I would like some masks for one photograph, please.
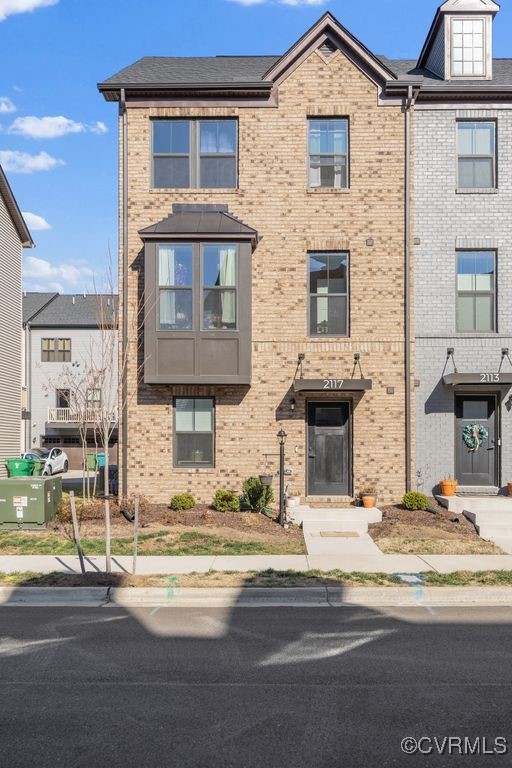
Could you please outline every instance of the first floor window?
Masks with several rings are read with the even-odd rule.
[[[457,331],[462,332],[492,332],[496,331],[495,288],[495,253],[482,251],[459,251],[457,255]]]
[[[309,136],[308,140],[309,148],[309,187],[348,188],[348,119],[308,119]]]
[[[41,343],[41,358],[42,362],[71,362],[71,339],[57,338],[42,338]]]
[[[309,270],[309,336],[348,336],[348,265],[349,257],[347,252],[317,252],[308,254]]]
[[[176,398],[174,413],[174,467],[214,467],[214,398]]]

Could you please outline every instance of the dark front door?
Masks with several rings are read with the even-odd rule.
[[[308,495],[328,496],[330,495],[345,496],[350,494],[351,477],[350,466],[350,407],[348,402],[308,403]]]
[[[456,428],[455,432],[456,448],[456,478],[461,486],[496,486],[498,482],[497,472],[498,466],[497,448],[496,419],[497,404],[495,395],[456,395],[455,407],[456,413]],[[476,450],[467,446],[464,440],[464,429],[468,433],[473,431],[475,427],[482,427],[487,431],[487,436]]]

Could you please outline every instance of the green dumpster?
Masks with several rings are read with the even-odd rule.
[[[96,453],[88,453],[87,456],[87,468],[90,470],[96,470],[97,468],[97,457]]]
[[[13,477],[28,476],[32,473],[32,465],[31,460],[22,458],[6,458],[6,464],[9,476],[9,477]]]
[[[33,477],[20,476],[0,480],[0,530],[29,529],[41,529],[55,516],[57,500],[60,492],[58,487],[61,483],[61,478]],[[59,481],[56,485],[55,480]]]

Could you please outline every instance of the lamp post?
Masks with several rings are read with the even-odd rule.
[[[279,440],[280,448],[280,459],[279,478],[280,482],[279,489],[279,523],[282,527],[285,522],[285,512],[284,473],[285,451],[285,444],[287,433],[281,428],[277,436]]]

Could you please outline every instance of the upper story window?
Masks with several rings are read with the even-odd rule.
[[[101,408],[102,398],[102,394],[101,389],[96,388],[92,388],[87,390],[87,407],[93,409],[99,410]]]
[[[495,253],[482,251],[459,251],[457,255],[457,332],[492,332],[496,331],[495,290]]]
[[[196,244],[159,244],[158,250],[159,326],[160,330],[199,330],[199,323],[202,330],[237,330],[238,259],[238,244]]]
[[[308,120],[309,142],[309,187],[348,188],[349,182],[349,150],[348,119],[315,119],[311,118]]]
[[[215,120],[211,119],[196,119],[190,120],[172,119],[172,120],[152,120],[153,184],[153,188],[237,188],[237,121],[230,119]]]
[[[71,362],[71,339],[67,338],[41,338],[41,362]]]
[[[309,336],[348,336],[349,290],[349,254],[344,252],[317,252],[308,254],[309,268]]]
[[[482,122],[460,121],[457,124],[458,165],[458,188],[483,189],[496,188],[496,169],[495,136],[496,126],[494,122]]]
[[[451,74],[455,77],[469,77],[473,76],[480,77],[485,75],[484,18],[476,19],[452,19],[452,41]]]

